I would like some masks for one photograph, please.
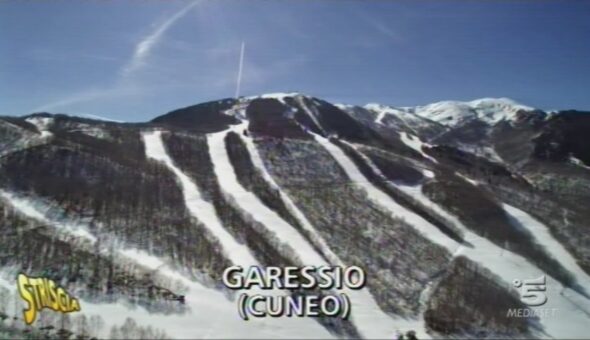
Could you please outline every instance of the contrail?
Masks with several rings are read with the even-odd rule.
[[[199,1],[195,1],[184,7],[169,18],[148,35],[141,40],[136,46],[134,53],[130,61],[122,70],[122,75],[125,77],[145,64],[145,60],[149,55],[153,47],[157,44],[164,34],[174,23],[185,15],[195,6],[199,3]]]
[[[242,42],[241,47],[239,63],[238,75],[237,80],[235,98],[239,98],[240,89],[242,77],[243,63],[245,48],[245,42]]]
[[[117,80],[114,85],[106,88],[91,89],[86,91],[75,93],[61,100],[56,101],[37,107],[31,111],[38,112],[94,100],[101,98],[127,95],[139,93],[140,89],[136,87],[129,88],[123,81],[130,76],[136,71],[145,65],[146,61],[153,49],[162,38],[168,29],[195,7],[201,1],[197,0],[190,3],[181,9],[158,26],[149,34],[141,39],[135,46],[134,53],[119,71]]]

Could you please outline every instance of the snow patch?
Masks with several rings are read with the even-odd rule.
[[[570,154],[569,161],[569,162],[573,164],[583,168],[586,169],[590,170],[590,166],[588,166],[581,160],[571,155]]]
[[[87,226],[85,226],[67,221],[56,221],[50,218],[48,215],[50,208],[47,204],[39,200],[34,200],[0,189],[0,198],[2,198],[17,211],[29,218],[38,221],[43,225],[50,225],[71,235],[85,239],[93,243],[96,242],[96,237],[89,232]]]
[[[400,132],[399,135],[402,142],[411,148],[419,152],[421,155],[435,163],[438,163],[438,161],[423,151],[422,148],[424,146],[430,147],[432,145],[425,143],[423,143],[417,136],[411,135],[405,132]]]
[[[277,93],[269,93],[258,96],[247,97],[247,99],[251,100],[260,98],[265,99],[275,99],[282,103],[286,105],[285,98],[290,97],[294,97],[300,94],[296,92],[288,93],[283,93],[279,92]]]
[[[48,138],[52,136],[52,134],[49,130],[49,128],[53,123],[53,118],[51,117],[29,117],[24,120],[34,125],[40,133],[42,138]]]

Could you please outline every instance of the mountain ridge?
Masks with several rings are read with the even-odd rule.
[[[17,250],[18,257],[0,257],[0,276],[16,267],[36,275],[46,274],[78,294],[86,305],[97,301],[162,329],[172,322],[181,326],[170,330],[172,336],[204,335],[216,324],[207,318],[195,329],[191,310],[206,308],[203,301],[214,303],[220,316],[234,318],[235,305],[219,281],[223,268],[237,262],[246,265],[284,265],[353,264],[362,266],[371,279],[364,290],[353,297],[353,318],[345,323],[329,319],[284,321],[277,319],[259,322],[290,337],[387,337],[392,332],[416,331],[419,337],[482,336],[496,337],[579,336],[587,316],[579,308],[589,308],[590,238],[589,229],[590,178],[583,137],[588,130],[586,113],[568,112],[548,116],[539,111],[512,111],[504,118],[504,111],[448,126],[405,111],[398,115],[381,113],[395,108],[379,106],[345,106],[298,94],[269,94],[261,96],[225,99],[180,108],[143,123],[122,123],[43,113],[19,117],[0,117],[0,223],[7,235],[4,247],[34,244],[44,256],[37,260]],[[576,311],[556,319],[508,318],[506,308],[529,308],[519,299],[511,280],[530,278],[547,275],[548,308]],[[245,332],[267,337],[256,325],[234,323],[231,327],[216,327],[215,331],[227,336]],[[165,296],[186,295],[187,306],[180,306]],[[119,301],[145,307],[147,311],[127,309]],[[71,266],[63,266],[67,253],[76,254]],[[104,312],[107,325],[116,324],[115,316]],[[371,315],[382,322],[372,323],[362,315]],[[364,313],[355,317],[355,306]],[[54,262],[51,253],[60,254]]]

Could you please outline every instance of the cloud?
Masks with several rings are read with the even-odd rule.
[[[127,77],[132,73],[142,67],[146,64],[146,60],[149,56],[154,46],[158,44],[168,29],[174,25],[179,20],[183,17],[193,8],[199,3],[199,1],[195,1],[184,7],[159,25],[149,34],[137,43],[133,56],[127,64],[122,70],[122,76]]]

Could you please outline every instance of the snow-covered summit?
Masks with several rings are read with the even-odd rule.
[[[437,122],[449,126],[454,126],[472,119],[477,119],[486,123],[493,125],[503,120],[513,120],[519,110],[530,111],[535,109],[521,104],[513,100],[506,98],[483,98],[467,102],[455,101],[443,101],[413,108],[405,108],[417,115]]]
[[[376,122],[380,122],[388,114],[394,115],[401,119],[408,120],[415,120],[419,117],[434,121],[447,126],[455,126],[459,124],[473,119],[477,119],[486,123],[493,125],[503,120],[512,120],[518,111],[523,110],[527,111],[534,110],[534,108],[520,104],[513,100],[506,98],[483,98],[467,102],[457,101],[442,101],[422,106],[410,107],[394,107],[373,103],[365,105],[364,108],[377,113],[377,117]]]

